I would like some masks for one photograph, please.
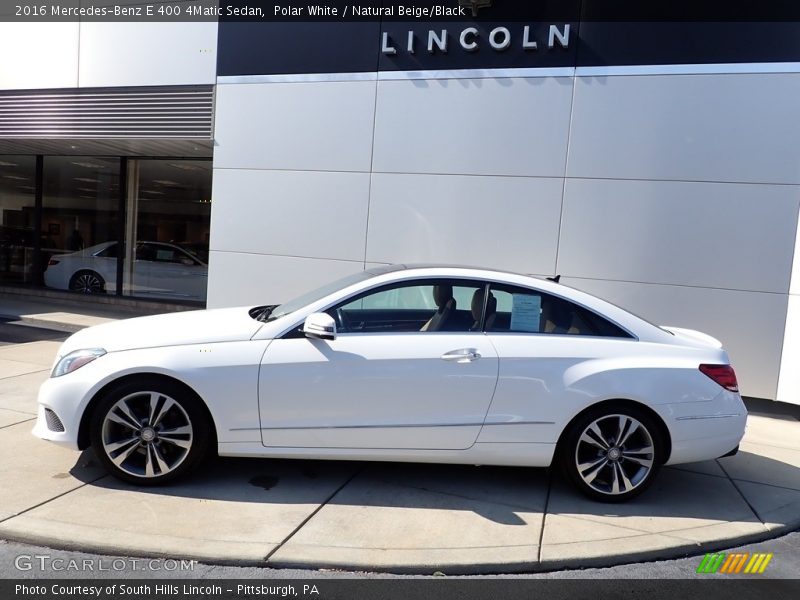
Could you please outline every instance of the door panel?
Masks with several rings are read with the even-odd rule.
[[[620,387],[625,369],[637,369],[637,363],[631,360],[631,345],[637,342],[622,338],[605,338],[574,335],[522,334],[488,334],[502,359],[494,398],[480,437],[480,442],[524,442],[555,443],[570,417],[594,402],[618,395],[629,398],[631,390]]]
[[[473,444],[480,430],[493,395],[498,373],[497,354],[486,336],[480,333],[365,333],[340,335],[332,341],[292,338],[275,340],[269,347],[262,361],[259,383],[259,400],[263,443],[267,446],[355,448],[464,449]],[[455,360],[441,357],[460,351],[463,357]]]

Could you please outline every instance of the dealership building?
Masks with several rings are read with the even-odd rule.
[[[330,22],[282,19],[149,21],[101,20],[13,21],[0,22],[0,48],[7,59],[0,68],[0,285],[45,290],[46,270],[66,261],[58,257],[101,245],[100,254],[78,257],[84,271],[105,260],[104,288],[109,295],[207,301],[207,307],[276,303],[329,281],[372,266],[393,263],[442,263],[484,266],[541,276],[561,275],[561,283],[590,292],[657,323],[701,330],[721,339],[730,352],[744,395],[800,404],[800,117],[800,22],[779,19],[666,21],[622,20],[618,1],[614,20],[590,11],[609,2],[569,2],[548,11],[511,0],[465,3],[467,16],[458,20],[399,19],[397,15]],[[207,280],[207,293],[189,294],[184,279]]]

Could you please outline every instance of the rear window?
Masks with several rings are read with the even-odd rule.
[[[114,243],[97,253],[96,256],[100,257],[115,258],[117,257],[117,252],[118,244]]]
[[[592,311],[559,297],[527,288],[497,284],[492,284],[490,291],[491,301],[486,305],[492,309],[493,315],[487,311],[485,329],[492,332],[529,333],[628,338],[633,337],[623,329]]]

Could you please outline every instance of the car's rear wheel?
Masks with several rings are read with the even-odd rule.
[[[75,273],[71,278],[69,284],[69,288],[71,291],[88,294],[97,294],[105,292],[105,280],[97,273],[90,270],[82,270]]]
[[[559,458],[562,469],[570,481],[584,494],[594,499],[606,502],[621,502],[639,495],[651,484],[661,465],[665,444],[661,430],[656,422],[648,413],[633,406],[608,406],[589,411],[574,421],[562,441]]]
[[[156,379],[144,379],[119,386],[100,400],[92,415],[90,434],[93,448],[98,457],[110,473],[123,480],[141,485],[153,485],[166,482],[181,476],[198,464],[208,449],[211,437],[211,424],[199,400],[180,385]]]

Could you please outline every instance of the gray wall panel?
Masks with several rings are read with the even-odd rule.
[[[212,210],[211,249],[266,254],[313,257],[362,261],[364,257],[370,174],[353,173],[247,170],[216,168],[213,174],[213,198],[224,198],[223,203],[213,202]]]
[[[376,82],[338,82],[239,84],[217,85],[217,94],[215,166],[226,168],[351,171],[370,171]]]
[[[380,172],[494,175],[563,176],[567,145],[572,88],[572,78],[537,78],[459,79],[399,81],[379,81],[373,169]]]
[[[208,307],[257,305],[281,303],[336,279],[363,270],[363,262],[355,262],[270,255],[259,253],[229,252],[211,250],[209,262],[210,273],[208,295]]]
[[[580,77],[576,79],[568,174],[574,177],[780,183],[800,183],[800,156],[797,141],[800,137],[800,121],[797,117],[796,98],[800,97],[800,74],[725,74],[721,75],[681,75]]]
[[[554,266],[561,204],[562,180],[542,178],[373,174],[367,249],[367,260],[373,262],[432,262],[493,267],[524,272],[551,272]]]
[[[800,186],[717,184],[685,182],[599,180],[571,179],[566,182],[563,218],[559,249],[558,273],[579,277],[787,293],[796,228],[796,217],[800,200]]]

